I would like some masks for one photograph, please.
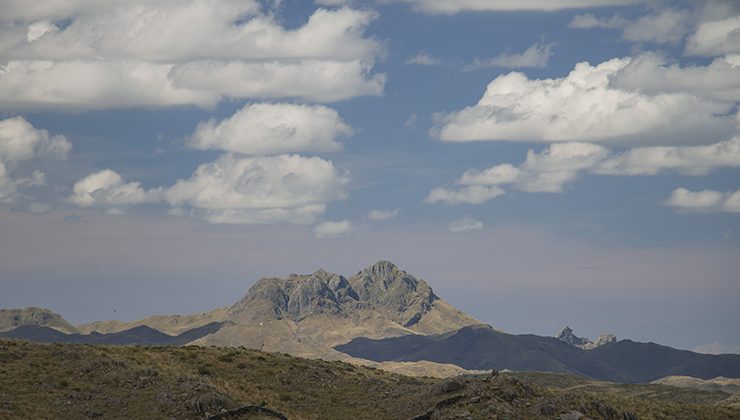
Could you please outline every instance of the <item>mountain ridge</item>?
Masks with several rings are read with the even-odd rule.
[[[0,335],[41,341],[104,344],[161,344],[235,347],[242,346],[264,351],[286,353],[301,357],[345,361],[418,374],[438,375],[492,369],[532,370],[571,373],[604,380],[623,382],[647,382],[671,375],[689,375],[704,378],[719,376],[740,376],[740,356],[719,358],[700,355],[650,343],[636,343],[629,340],[617,341],[612,334],[601,335],[595,342],[576,336],[568,326],[556,337],[507,334],[481,322],[457,309],[439,297],[425,281],[410,274],[389,261],[382,260],[347,277],[321,269],[309,274],[291,274],[285,278],[265,277],[255,282],[242,297],[232,304],[209,312],[188,315],[154,316],[131,322],[105,321],[73,326],[53,311],[37,308],[1,311],[0,326],[20,327]]]
[[[352,356],[378,361],[410,361],[423,360],[455,364],[464,368],[483,370],[489,369],[536,370],[577,374],[602,380],[631,383],[643,383],[674,375],[685,375],[708,380],[720,376],[740,378],[740,355],[706,355],[650,343],[642,343],[626,340],[610,343],[591,349],[582,349],[553,337],[543,337],[529,334],[513,335],[478,326],[469,326],[457,331],[439,335],[415,336],[405,336],[382,339],[359,338],[334,348]]]

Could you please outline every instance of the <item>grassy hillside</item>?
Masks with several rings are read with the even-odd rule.
[[[472,376],[447,379],[414,378],[391,374],[380,370],[335,362],[303,359],[239,348],[94,346],[62,344],[42,344],[0,340],[0,418],[202,418],[247,406],[243,411],[255,411],[263,407],[291,419],[395,418],[404,419],[424,415],[428,418],[552,418],[575,410],[593,418],[623,419],[625,412],[638,418],[675,419],[689,418],[720,419],[738,418],[740,411],[716,404],[729,396],[725,393],[697,391],[657,385],[665,391],[647,399],[641,393],[641,385],[622,386],[613,384],[599,388],[583,388],[583,380],[567,376],[554,377],[549,374],[511,374]],[[699,399],[671,398],[673,391],[701,395]]]

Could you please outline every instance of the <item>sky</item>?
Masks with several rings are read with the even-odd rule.
[[[429,282],[438,295],[482,321],[509,332],[554,335],[567,324],[579,335],[594,338],[603,332],[709,353],[740,352],[740,31],[740,3],[731,1],[539,0],[315,0],[88,0],[0,1],[0,254],[0,307],[46,306],[75,323],[109,319],[131,320],[154,314],[203,312],[236,302],[259,277],[312,272],[321,268],[348,276],[382,258]]]

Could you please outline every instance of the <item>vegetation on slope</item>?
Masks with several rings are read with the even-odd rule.
[[[707,393],[695,403],[669,397],[675,388],[662,386],[666,391],[656,397],[644,398],[640,392],[642,385],[623,386],[612,384],[608,387],[589,389],[573,385],[557,386],[560,382],[576,381],[569,376],[554,380],[555,384],[538,384],[538,374],[511,374],[466,376],[446,379],[412,378],[345,363],[305,359],[238,348],[192,347],[146,347],[43,344],[3,340],[0,344],[0,418],[203,418],[249,406],[239,418],[251,418],[261,406],[291,419],[400,418],[554,418],[577,411],[592,418],[737,419],[740,411],[714,404],[728,395],[723,393]]]

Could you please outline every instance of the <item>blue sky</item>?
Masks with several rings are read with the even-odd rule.
[[[504,10],[512,3],[474,0],[353,2],[253,1],[50,2],[42,11],[15,0],[3,0],[0,57],[0,307],[48,306],[75,322],[114,318],[132,319],[155,313],[204,311],[236,301],[259,276],[326,269],[348,275],[378,259],[389,259],[429,281],[441,297],[496,327],[518,333],[553,334],[566,323],[585,336],[610,331],[623,337],[706,351],[739,351],[740,167],[740,7],[734,2],[605,1],[519,2],[523,10]]]

